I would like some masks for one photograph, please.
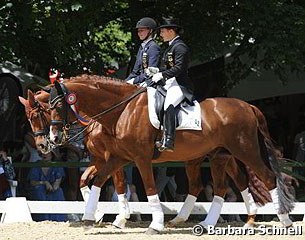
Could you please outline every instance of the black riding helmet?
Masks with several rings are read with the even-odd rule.
[[[154,31],[157,27],[157,25],[154,19],[147,17],[145,17],[141,19],[137,22],[135,29],[136,27],[136,29],[141,28],[148,28],[153,30]]]

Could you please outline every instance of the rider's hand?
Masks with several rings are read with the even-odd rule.
[[[159,73],[154,74],[152,78],[152,81],[156,83],[163,79],[162,73],[159,72]]]
[[[147,67],[149,68],[145,69],[145,74],[150,77],[151,77],[155,74],[159,72],[159,68],[155,67]]]
[[[125,81],[130,84],[134,84],[134,82],[135,78],[132,78],[132,79]]]

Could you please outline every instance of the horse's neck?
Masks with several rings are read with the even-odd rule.
[[[101,81],[102,82],[92,82],[94,83],[87,82],[71,83],[67,83],[66,87],[67,86],[70,92],[76,93],[78,101],[78,109],[81,115],[86,115],[90,118],[93,118],[99,114],[109,109],[122,101],[132,94],[132,89],[127,87],[129,85],[118,84],[117,86],[113,85],[106,81],[105,82]],[[106,127],[109,127],[115,123],[124,109],[124,105],[115,108],[110,112],[100,116],[97,120],[99,123]]]

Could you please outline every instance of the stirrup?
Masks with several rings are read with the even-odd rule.
[[[156,148],[158,149],[162,147],[163,143],[163,138],[162,140],[156,141],[155,144]]]
[[[161,145],[158,149],[160,152],[166,151],[173,152],[174,150],[174,144],[173,140],[169,140],[167,141],[163,141],[162,147]]]

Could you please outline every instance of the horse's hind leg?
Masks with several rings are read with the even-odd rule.
[[[201,158],[186,162],[185,167],[189,185],[189,193],[184,202],[184,203],[177,216],[168,223],[167,227],[172,227],[187,220],[193,208],[198,196],[203,189],[203,187],[201,179],[201,165],[203,160],[202,156]]]
[[[247,228],[254,227],[256,214],[257,212],[257,206],[252,195],[249,191],[248,184],[249,184],[249,180],[247,174],[245,174],[245,167],[241,168],[237,159],[236,159],[231,155],[226,155],[228,156],[223,156],[230,159],[229,163],[227,164],[226,171],[233,181],[238,189],[240,190],[241,194],[242,197],[246,207],[248,216],[246,224],[243,226]]]
[[[279,170],[277,164],[276,159],[270,159],[275,156],[269,155],[263,157],[273,166],[274,171],[268,168],[266,163],[262,160],[261,151],[263,153],[266,147],[261,144],[264,149],[260,149],[259,146],[255,146],[255,142],[254,140],[251,142],[244,142],[243,146],[240,146],[242,152],[238,149],[234,152],[230,150],[230,151],[235,154],[233,155],[239,159],[251,169],[252,169],[259,178],[263,181],[270,193],[273,203],[276,212],[282,224],[287,227],[291,226],[292,222],[289,218],[288,213],[292,208],[291,199],[285,195],[284,187],[280,181],[278,181],[279,185],[276,184],[276,179],[281,178],[278,174]]]
[[[112,175],[115,188],[118,195],[119,210],[119,214],[116,217],[116,218],[112,224],[117,227],[120,228],[124,228],[127,221],[128,220],[125,220],[130,218],[130,210],[127,197],[126,198],[125,189],[125,176],[123,168],[122,168],[118,170]]]
[[[199,223],[201,225],[205,227],[206,228],[209,226],[215,226],[219,218],[220,214],[223,204],[225,195],[227,190],[226,179],[226,172],[224,171],[228,162],[228,158],[217,158],[219,157],[215,158],[210,161],[211,167],[211,173],[213,182],[213,186],[214,194],[213,200],[207,216],[206,216],[205,220]]]

